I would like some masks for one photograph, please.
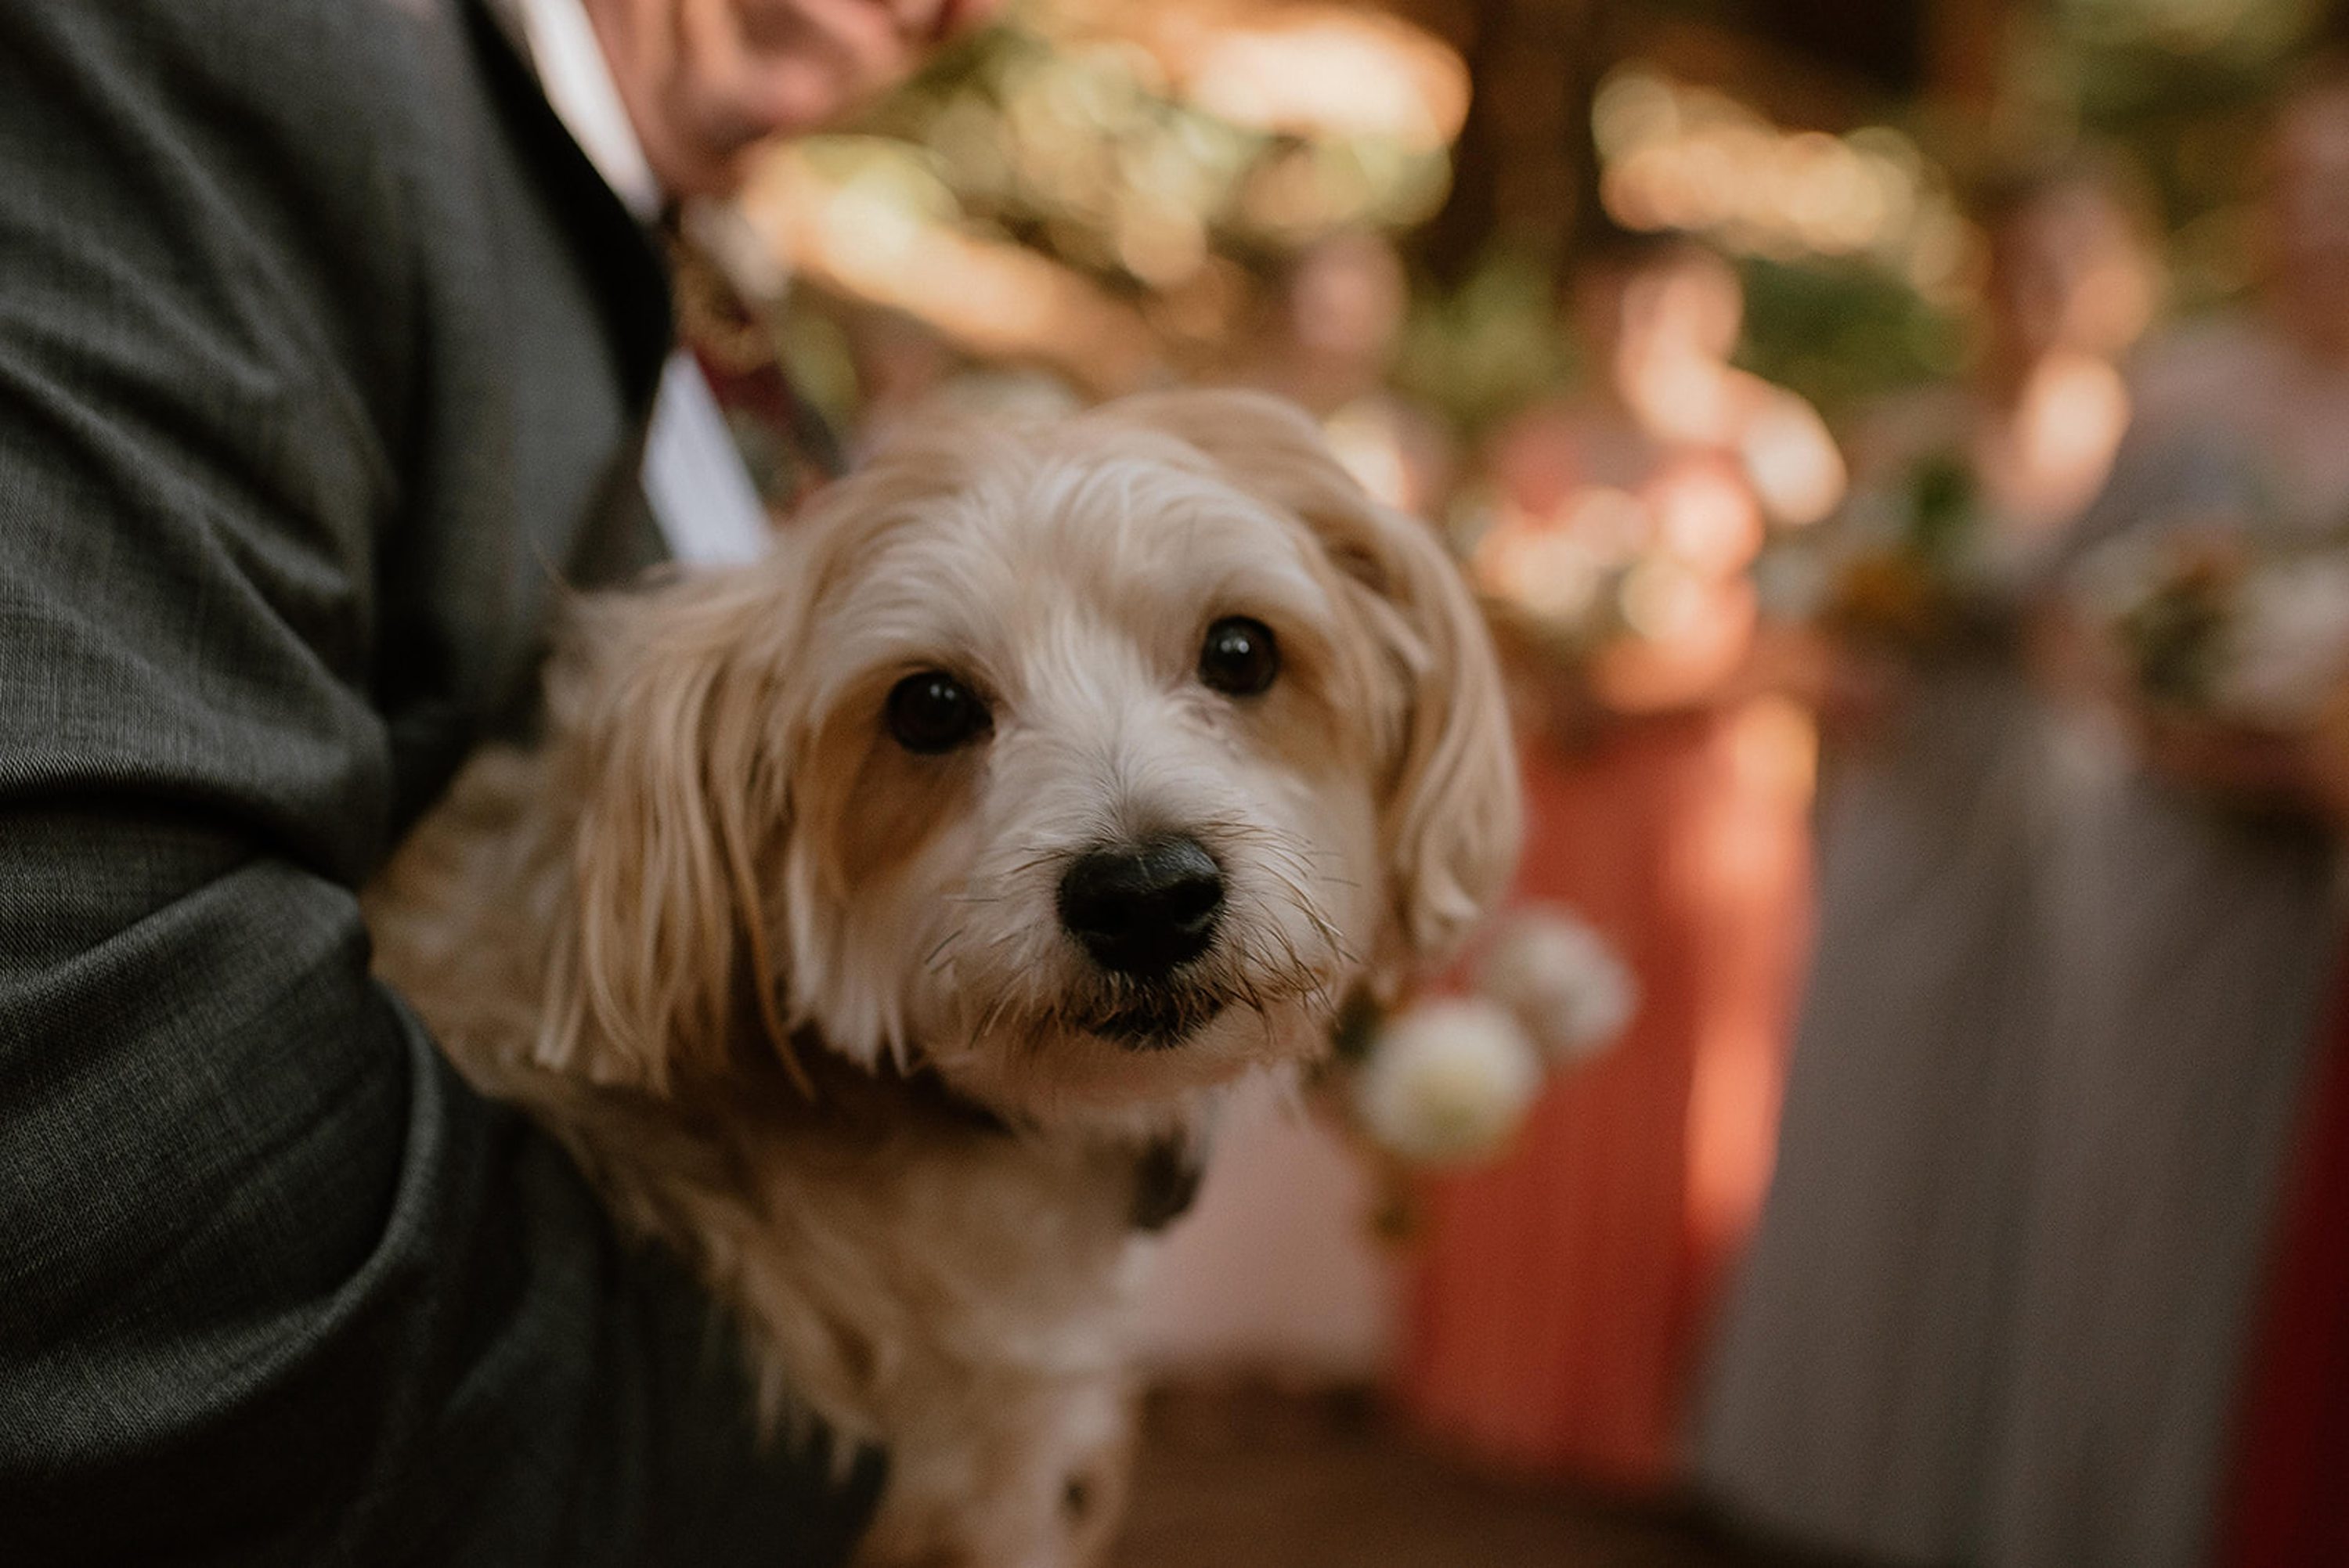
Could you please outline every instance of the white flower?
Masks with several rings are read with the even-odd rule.
[[[1517,1130],[1541,1083],[1542,1071],[1535,1048],[1506,1010],[1477,998],[1448,998],[1423,1003],[1392,1018],[1373,1039],[1354,1087],[1357,1111],[1367,1133],[1381,1147],[1410,1161],[1430,1164],[1469,1162],[1497,1152]]]
[[[1639,1009],[1639,987],[1628,966],[1596,931],[1558,904],[1536,904],[1515,911],[1504,919],[1475,965],[1476,991],[1507,1009],[1542,1054],[1552,1065],[1580,1061],[1599,1054],[1619,1038]]]
[[[2349,561],[2327,558],[2268,563],[2251,573],[2242,584],[2214,681],[2213,701],[2222,711],[2250,722],[2283,729],[2304,728],[2349,674]]]

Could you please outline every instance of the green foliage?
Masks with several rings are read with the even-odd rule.
[[[1977,487],[1972,468],[1963,452],[1945,450],[1930,454],[1916,466],[1910,487],[1910,535],[1913,551],[1940,569],[1953,567],[1969,543],[1976,516]]]
[[[853,179],[911,214],[1032,248],[1143,306],[1227,288],[1316,235],[1356,224],[1398,232],[1432,213],[1448,186],[1445,159],[1361,139],[1318,142],[1237,127],[1185,100],[1151,56],[1134,45],[1061,36],[1032,8],[947,53],[835,146],[810,150],[835,179]],[[2174,303],[2190,310],[2233,295],[2249,273],[2247,199],[2264,110],[2309,45],[2324,0],[2044,0],[2028,7],[1995,124],[1969,120],[1937,149],[1961,175],[2009,150],[2050,150],[2081,132],[2117,143],[2147,169],[2170,230]],[[1950,305],[1923,297],[1884,260],[1792,255],[1740,258],[1749,300],[1742,364],[1837,415],[1961,366],[1967,331]],[[1396,379],[1473,438],[1565,379],[1572,367],[1555,315],[1554,280],[1542,262],[1496,246],[1460,285],[1446,289],[1418,279]],[[1732,0],[1651,0],[1732,29],[1754,26],[1770,9]],[[820,379],[839,380],[837,345],[795,343]],[[1887,120],[1916,128],[1932,123],[1929,104],[1886,103]]]
[[[1394,375],[1399,387],[1443,410],[1464,433],[1480,433],[1564,379],[1568,366],[1564,340],[1553,313],[1553,287],[1546,268],[1523,254],[1497,249],[1490,253],[1458,288],[1448,293],[1423,288],[1417,294]]]
[[[1743,267],[1748,302],[1746,336],[1739,359],[1748,369],[1798,392],[1832,415],[1860,407],[1895,389],[1957,370],[1964,350],[1962,325],[1881,268],[1859,260],[1822,260],[1802,263],[1751,259]]]
[[[1128,296],[1143,296],[1188,282],[1209,253],[1257,258],[1348,227],[1392,229],[1433,213],[1448,189],[1448,159],[1371,134],[1318,139],[1238,126],[1183,98],[1150,53],[1133,43],[1058,39],[1019,13],[952,52],[868,115],[860,139],[885,143],[902,161],[910,154],[935,180],[947,209],[924,215],[959,221],[968,230],[1024,243]]]
[[[2206,707],[2221,660],[2224,633],[2231,618],[2238,577],[2226,564],[2196,563],[2176,574],[2123,616],[2115,630],[2134,667],[2139,688],[2157,705],[2191,710]]]
[[[2052,0],[2025,58],[2018,64],[2020,86],[2049,119],[2122,148],[2150,176],[2168,232],[2175,305],[2189,312],[2224,300],[2245,285],[2250,266],[2248,203],[2257,170],[2259,145],[2271,105],[2323,34],[2327,0]]]

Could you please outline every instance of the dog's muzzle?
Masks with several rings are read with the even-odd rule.
[[[1224,882],[1218,862],[1195,838],[1172,834],[1143,842],[1101,847],[1079,856],[1065,871],[1059,888],[1058,907],[1061,924],[1103,970],[1136,982],[1156,982],[1206,952],[1213,942],[1225,905]]]

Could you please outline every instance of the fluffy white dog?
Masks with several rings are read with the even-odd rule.
[[[1065,1568],[1097,1558],[1120,1511],[1129,1418],[1120,1333],[1137,1225],[1224,1085],[1317,1057],[1340,1002],[1360,986],[1388,996],[1449,955],[1501,888],[1517,844],[1518,803],[1496,666],[1470,595],[1425,527],[1370,502],[1295,408],[1253,394],[1174,393],[1133,398],[1043,429],[940,428],[905,441],[830,492],[770,561],[590,603],[553,678],[551,737],[539,751],[480,760],[369,895],[380,965],[478,1085],[526,1106],[567,1142],[628,1228],[682,1251],[744,1322],[775,1419],[803,1410],[891,1452],[891,1478],[863,1560],[872,1564]]]

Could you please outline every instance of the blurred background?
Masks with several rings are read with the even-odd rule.
[[[2230,585],[2273,513],[2299,552],[2333,549],[2349,521],[2348,110],[2325,61],[2349,29],[2315,0],[1016,0],[1008,17],[846,131],[772,149],[737,210],[702,219],[736,304],[686,298],[688,324],[719,377],[779,362],[790,397],[741,428],[787,496],[936,398],[1038,414],[1171,381],[1256,385],[1305,404],[1367,488],[1445,532],[1488,600],[1516,690],[1534,826],[1504,981],[1603,1015],[1542,1039],[1538,1072],[1483,1076],[1464,1037],[1397,1129],[1344,1085],[1249,1103],[1231,1120],[1198,1208],[1165,1241],[1143,1334],[1156,1390],[1124,1563],[2349,1563],[2310,1534],[2258,1534],[2250,1474],[2297,1474],[2349,1447],[2253,1449],[2291,1243],[2321,1078],[2333,937],[2326,771],[2344,593],[2291,624],[2313,695],[2246,716],[2214,696],[2193,577],[2165,578],[2104,620],[2079,607],[2081,543],[2223,511]],[[2163,463],[2218,426],[2252,480],[2228,490]],[[2301,1346],[2349,1341],[2321,1304]],[[2342,1430],[2348,1401],[2292,1429]],[[2326,1351],[2282,1382],[2322,1383]]]
[[[1551,308],[1557,278],[1610,223],[1703,235],[1736,262],[1749,295],[1740,361],[1837,413],[1885,388],[1957,368],[1971,244],[1955,199],[1964,182],[2093,135],[2127,147],[2158,189],[2178,309],[2227,299],[2249,282],[2249,180],[2266,102],[2330,26],[2320,0],[1950,0],[1911,5],[1827,0],[1485,0],[1385,5],[1206,0],[1022,0],[1009,19],[882,108],[863,130],[778,149],[748,204],[761,235],[796,273],[787,356],[818,403],[851,429],[939,377],[973,366],[1034,372],[1095,397],[1174,376],[1233,373],[1265,356],[1280,287],[1319,241],[1371,234],[1396,247],[1395,296],[1320,302],[1307,333],[1394,333],[1381,374],[1469,440],[1572,372]]]

